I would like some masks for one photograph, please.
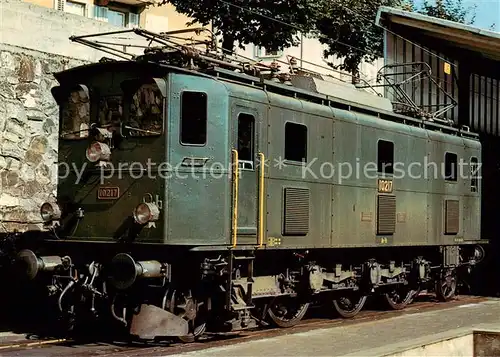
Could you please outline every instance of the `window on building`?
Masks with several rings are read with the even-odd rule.
[[[389,141],[379,140],[378,143],[377,153],[377,157],[378,173],[389,174],[393,174],[394,158],[394,143]]]
[[[302,124],[287,122],[285,125],[285,160],[295,161],[300,162],[307,162],[307,127]]]
[[[478,160],[476,157],[472,157],[470,162],[471,176],[471,192],[478,192],[478,171],[479,169]]]
[[[86,16],[86,5],[83,3],[76,2],[70,1],[65,1],[64,7],[63,11],[77,15],[84,16]]]
[[[457,173],[458,169],[457,162],[457,154],[446,152],[445,155],[445,180],[450,181],[457,181]]]
[[[255,120],[253,116],[249,114],[241,113],[238,117],[238,142],[237,146],[238,152],[238,158],[241,164],[241,167],[244,168],[253,169],[254,155],[254,146],[255,124]]]
[[[113,8],[95,5],[94,8],[94,18],[97,20],[110,23],[111,24],[120,27],[126,27],[131,28],[139,26],[139,14],[137,14],[133,7],[127,7]]]
[[[110,10],[112,9],[108,9],[108,23],[109,23],[116,26],[125,27],[126,25],[126,14],[125,12]]]
[[[283,51],[275,50],[268,50],[264,47],[256,47],[256,51],[255,56],[258,57],[264,58],[267,57],[280,57],[283,55]]]
[[[207,93],[202,92],[185,91],[181,93],[181,126],[180,139],[182,144],[191,145],[205,145],[207,138]]]

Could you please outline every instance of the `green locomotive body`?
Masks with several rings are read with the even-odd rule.
[[[109,302],[112,317],[138,337],[177,336],[190,341],[204,331],[236,330],[254,327],[266,316],[279,326],[293,326],[303,317],[310,303],[328,299],[343,317],[354,316],[363,306],[368,295],[382,295],[393,309],[401,308],[410,302],[419,290],[431,284],[445,301],[454,296],[458,268],[476,263],[482,254],[480,225],[481,195],[480,177],[481,147],[478,136],[466,130],[394,113],[388,100],[346,86],[343,94],[337,97],[308,90],[303,86],[343,88],[312,76],[298,75],[283,81],[239,72],[219,61],[195,70],[151,60],[146,55],[145,60],[103,62],[70,69],[55,75],[61,85],[52,91],[61,108],[59,151],[59,181],[56,199],[49,200],[40,210],[48,229],[35,248],[27,244],[17,257],[31,279],[47,282],[56,276],[65,283],[54,284],[61,314],[68,314],[79,301],[66,296],[74,286],[85,286],[94,311],[94,298]],[[118,315],[117,296],[128,312]]]
[[[257,245],[258,196],[260,164],[258,152],[264,153],[265,223],[265,248],[367,247],[413,245],[451,245],[461,242],[471,243],[480,239],[480,187],[468,171],[459,173],[459,162],[464,160],[463,170],[470,170],[470,163],[481,158],[481,145],[476,135],[452,129],[438,131],[432,125],[422,128],[383,118],[373,109],[372,113],[356,112],[356,108],[343,109],[219,79],[165,71],[157,78],[145,73],[144,77],[133,77],[142,65],[124,62],[99,64],[71,70],[58,76],[63,86],[81,85],[91,89],[90,103],[117,96],[127,106],[122,87],[127,80],[154,84],[161,112],[157,114],[160,125],[158,131],[144,135],[126,136],[111,150],[110,167],[93,167],[85,157],[89,142],[88,134],[81,138],[67,138],[62,127],[59,155],[62,170],[71,169],[71,173],[62,172],[57,197],[62,202],[67,198],[74,206],[67,210],[62,226],[68,240],[115,241],[126,237],[119,228],[124,225],[135,207],[144,201],[161,205],[160,217],[154,227],[145,228],[134,238],[135,242],[197,246],[231,246],[232,201],[231,150],[245,141],[246,147],[239,151],[240,170],[239,175],[237,244]],[[84,125],[99,124],[100,111],[90,109]],[[200,115],[201,124],[187,123],[183,128],[183,116]],[[128,67],[122,78],[115,76],[120,66]],[[83,209],[84,215],[76,226],[78,208]],[[195,143],[183,142],[183,130]],[[447,166],[454,164],[453,171],[445,178]],[[94,173],[79,178],[84,169]],[[98,195],[107,188],[109,197]],[[455,226],[447,231],[447,220]],[[123,114],[124,127],[130,121]],[[383,172],[382,163],[387,163],[387,172]]]

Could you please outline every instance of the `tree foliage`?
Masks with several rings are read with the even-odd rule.
[[[428,0],[424,0],[423,7],[417,12],[430,16],[440,18],[456,22],[467,24],[473,24],[475,21],[475,11],[476,5],[470,8],[464,8],[462,0],[435,0],[434,4],[430,4]],[[467,19],[469,15],[471,15],[471,19]]]
[[[426,15],[469,24],[474,22],[474,13],[471,20],[467,21],[467,17],[474,9],[464,7],[461,0],[437,0],[432,4],[425,0],[421,8],[417,10],[413,0],[332,0],[325,3],[326,7],[322,17],[318,19],[317,26],[321,42],[327,45],[325,56],[333,55],[344,58],[343,64],[335,66],[356,75],[361,61],[372,62],[378,57],[382,57],[383,45],[383,30],[374,24],[379,6],[389,6],[408,11],[416,11]]]
[[[432,4],[425,0],[421,9],[416,9],[413,0],[208,0],[161,0],[175,6],[177,11],[193,19],[188,25],[198,23],[204,26],[211,24],[217,36],[222,37],[222,48],[233,51],[236,43],[240,46],[251,43],[264,47],[270,52],[299,44],[299,32],[317,36],[322,44],[326,45],[325,57],[335,56],[343,59],[343,63],[334,67],[356,74],[362,61],[372,62],[383,54],[383,30],[374,23],[379,6],[390,6],[409,11],[416,11],[427,15],[464,23],[474,22],[474,16],[467,22],[471,9],[465,9],[461,0],[437,0]]]
[[[377,58],[382,56],[383,50],[383,33],[382,29],[374,24],[375,17],[380,6],[399,6],[399,0],[334,0],[325,2],[323,14],[318,18],[316,28],[318,32],[319,41],[327,46],[327,48],[324,53],[325,57],[335,56],[344,59],[342,64],[334,66],[330,62],[330,66],[356,74],[361,61],[372,62]]]
[[[217,0],[163,0],[163,3],[170,3],[175,6],[177,11],[194,19],[190,24],[198,23],[204,26],[211,24],[215,30],[215,34],[222,37],[222,48],[232,51],[236,42],[240,46],[251,43],[264,47],[270,51],[281,50],[286,47],[299,45],[298,29],[312,30],[320,8],[319,2],[312,0],[227,0],[223,1]]]

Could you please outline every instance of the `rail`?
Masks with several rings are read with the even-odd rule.
[[[44,340],[32,342],[21,342],[12,344],[0,345],[0,350],[5,350],[19,348],[26,348],[39,346],[46,345],[59,344],[65,342],[69,342],[73,340],[63,339],[50,339],[48,340]]]

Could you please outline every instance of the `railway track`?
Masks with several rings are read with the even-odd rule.
[[[386,319],[398,316],[436,310],[446,310],[462,305],[487,301],[486,297],[466,296],[458,296],[455,300],[445,303],[438,302],[429,295],[423,295],[405,309],[387,311],[372,309],[362,311],[352,319],[316,317],[314,310],[310,316],[294,327],[285,329],[275,328],[266,328],[259,330],[248,331],[223,335],[217,334],[212,335],[208,334],[202,337],[199,341],[187,344],[183,343],[175,343],[141,344],[137,343],[129,344],[118,342],[94,342],[84,344],[65,339],[39,340],[19,340],[12,343],[0,344],[0,356],[48,356],[61,357],[69,355],[81,357],[98,355],[108,357],[131,356],[164,356],[187,352],[197,351],[209,348],[224,346],[248,341],[274,337],[292,333],[306,332],[315,329],[330,328]]]

